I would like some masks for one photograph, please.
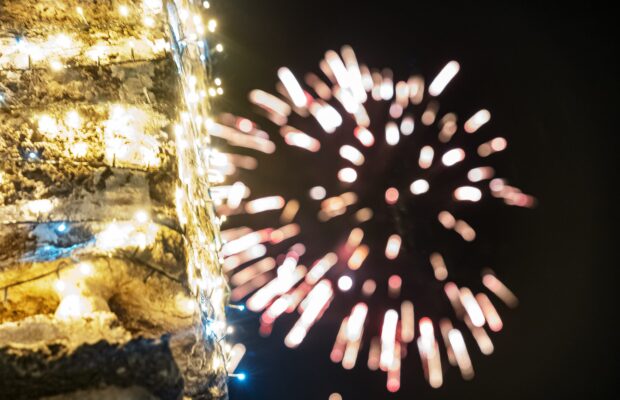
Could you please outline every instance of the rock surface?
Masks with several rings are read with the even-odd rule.
[[[145,12],[142,0],[67,0],[0,0],[0,399],[222,399],[227,397],[225,372],[220,364],[218,345],[205,335],[195,298],[189,293],[187,235],[179,219],[176,192],[180,184],[174,129],[182,110],[182,93],[176,65],[170,50],[165,12]],[[128,16],[119,15],[119,5],[127,6]],[[144,24],[144,16],[153,16],[152,24]],[[54,69],[51,61],[59,61],[60,67]],[[81,6],[83,17],[74,11]]]

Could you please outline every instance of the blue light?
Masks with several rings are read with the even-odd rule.
[[[240,373],[236,375],[238,380],[243,381],[246,379],[246,374],[244,373]]]
[[[211,324],[207,322],[207,323],[204,328],[205,328],[205,332],[208,337],[210,337],[214,335],[215,334],[213,330],[210,325]]]
[[[64,233],[66,231],[67,227],[67,225],[63,222],[59,224],[56,229],[58,233]]]

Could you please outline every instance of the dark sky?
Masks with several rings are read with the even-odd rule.
[[[504,313],[506,330],[494,338],[496,350],[492,357],[473,356],[477,378],[464,383],[453,368],[448,374],[443,388],[433,391],[422,379],[416,354],[405,368],[401,392],[391,396],[385,389],[385,374],[366,370],[365,364],[347,372],[327,359],[337,328],[326,321],[295,352],[284,348],[281,340],[293,321],[277,325],[272,339],[258,338],[254,318],[234,316],[238,323],[237,337],[249,348],[240,368],[249,373],[246,382],[230,384],[231,399],[326,399],[335,390],[348,399],[472,398],[493,399],[603,398],[614,385],[611,359],[617,354],[611,323],[617,262],[609,257],[612,197],[611,186],[616,182],[610,121],[617,115],[617,71],[611,59],[617,52],[610,12],[593,5],[517,5],[512,2],[495,2],[492,6],[450,5],[435,1],[379,1],[375,2],[239,0],[212,1],[227,54],[215,67],[225,83],[226,95],[218,107],[249,115],[245,94],[254,87],[272,91],[278,66],[286,65],[297,71],[318,71],[317,63],[326,50],[352,44],[359,59],[374,67],[391,67],[404,78],[413,70],[431,76],[451,58],[461,62],[459,92],[475,94],[476,104],[487,105],[510,144],[506,164],[511,178],[539,198],[539,206],[512,219],[509,233],[502,236],[508,241],[498,246],[496,257],[502,265],[502,275],[519,296],[522,304],[516,311]],[[468,98],[463,95],[461,108],[469,110]]]

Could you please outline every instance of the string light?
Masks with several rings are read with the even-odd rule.
[[[208,29],[211,33],[215,32],[217,25],[217,21],[213,19],[212,19],[208,21]]]
[[[155,26],[155,21],[152,17],[148,16],[146,16],[145,18],[144,16],[143,22],[147,27],[151,28]]]
[[[126,17],[129,15],[129,10],[128,6],[124,5],[120,5],[119,8],[119,12],[121,16]]]
[[[56,229],[58,233],[64,233],[67,229],[67,224],[63,222],[59,224]]]
[[[229,349],[219,344],[226,333],[233,330],[224,323],[227,298],[227,285],[221,274],[219,250],[221,243],[218,230],[220,222],[216,217],[208,193],[208,174],[214,173],[202,160],[196,159],[190,150],[202,150],[210,147],[203,121],[209,121],[207,92],[211,98],[225,94],[221,79],[215,78],[215,88],[206,85],[210,67],[205,62],[211,61],[205,51],[208,47],[203,36],[204,31],[214,32],[217,26],[216,19],[209,20],[205,28],[199,9],[195,9],[194,4],[174,0],[175,6],[187,4],[192,10],[190,19],[170,22],[183,32],[183,43],[178,48],[194,46],[197,52],[182,52],[176,55],[183,58],[201,78],[190,77],[179,69],[185,101],[192,104],[179,117],[178,125],[183,137],[176,141],[180,183],[175,193],[175,203],[180,224],[185,227],[188,279],[188,283],[195,298],[189,298],[182,307],[187,311],[198,310],[209,338],[215,343],[213,366],[224,372]],[[33,117],[38,131],[62,146],[64,157],[84,159],[100,150],[98,146],[89,143],[82,130],[88,131],[94,127],[103,132],[104,163],[115,167],[156,169],[162,165],[163,146],[155,136],[149,119],[153,117],[140,107],[119,104],[109,106],[105,122],[93,120],[87,111],[70,110],[59,116],[56,112]],[[169,51],[176,51],[159,32],[153,32],[154,38],[107,39],[94,45],[86,44],[76,35],[62,33],[31,42],[16,36],[14,44],[0,44],[0,70],[46,68],[58,74],[70,69],[87,65],[108,65],[141,59],[148,61]],[[130,220],[107,221],[93,245],[104,251],[112,252],[131,247],[144,248],[154,241],[159,227],[152,219],[148,210],[138,210]],[[94,310],[92,301],[80,295],[71,293],[63,297],[56,313],[57,318],[80,318]],[[164,19],[161,0],[144,0],[143,27],[154,28]],[[56,205],[54,200],[42,199],[30,201],[22,207],[39,218],[50,217]],[[52,153],[46,149],[30,148],[20,153],[29,161],[54,162],[48,155]],[[99,273],[89,262],[80,262],[75,269],[84,277]],[[56,234],[71,234],[71,220],[54,225]],[[67,293],[69,283],[64,277],[53,284],[58,293]],[[116,10],[118,17],[128,18],[132,11],[128,5],[120,4]],[[91,14],[81,6],[76,6],[75,13],[84,23],[88,23],[86,16]],[[214,47],[217,53],[224,52],[224,46],[219,42]],[[4,106],[8,94],[0,93],[0,105]],[[246,306],[233,304],[231,308],[243,311]],[[147,88],[143,88],[147,103],[151,102]],[[235,375],[240,381],[246,378],[245,373]],[[201,6],[206,9],[211,6],[206,0]],[[7,179],[2,171],[0,181]]]
[[[229,374],[229,377],[234,378],[235,378],[240,381],[245,381],[247,377],[245,373],[237,373],[235,374]]]
[[[71,146],[70,151],[73,156],[77,158],[82,158],[86,156],[88,152],[88,144],[85,142],[77,142],[72,145]]]
[[[54,60],[50,61],[50,67],[52,70],[53,71],[57,72],[62,70],[64,67],[64,65],[58,60]]]

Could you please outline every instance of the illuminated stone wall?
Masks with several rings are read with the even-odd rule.
[[[0,297],[0,398],[121,398],[134,399],[221,398],[226,396],[226,358],[221,343],[225,330],[226,283],[220,272],[218,221],[213,212],[209,194],[207,153],[210,146],[205,124],[208,118],[208,50],[202,5],[184,1],[53,1],[1,0],[0,9]]]

